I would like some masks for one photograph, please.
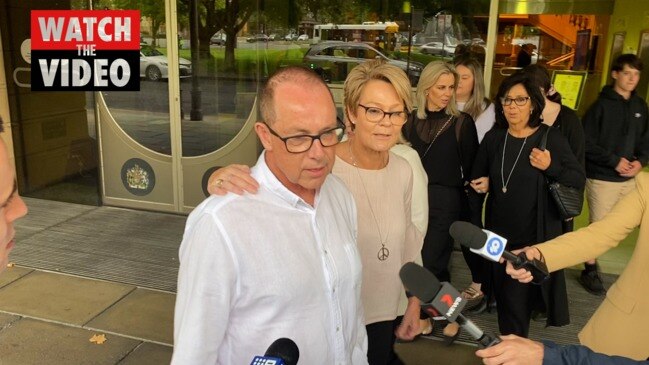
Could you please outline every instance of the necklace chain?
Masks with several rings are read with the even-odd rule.
[[[352,149],[351,145],[351,141],[349,141],[348,144],[349,149],[350,157],[351,162],[354,167],[358,167],[358,166],[355,159]]]
[[[354,156],[351,145],[351,140],[348,144],[352,164],[355,168],[357,172],[362,187],[373,219],[376,225],[381,247],[378,252],[377,257],[380,261],[384,261],[388,259],[390,252],[386,245],[388,235],[386,235],[384,240],[379,223],[377,219],[368,194],[362,177]]]
[[[453,115],[451,115],[437,132],[429,144],[429,145],[424,153],[421,158],[423,159],[427,154],[435,141],[439,136],[445,129],[448,124],[449,124],[453,117]],[[430,135],[432,131],[432,127],[430,131],[429,130],[429,135]]]
[[[520,157],[523,149],[526,143],[528,136],[526,136],[524,140],[512,167],[506,181],[504,178],[504,164],[507,139],[509,133],[510,132],[506,131],[505,140],[503,146],[503,154],[501,164],[501,178],[503,182],[503,186],[502,189],[503,193],[507,193],[507,187],[509,183],[510,179]]]

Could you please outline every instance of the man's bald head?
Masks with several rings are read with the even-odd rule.
[[[275,104],[275,92],[277,87],[285,83],[293,83],[307,87],[321,87],[329,90],[326,84],[318,74],[311,70],[303,67],[295,66],[291,66],[280,69],[270,77],[261,93],[260,100],[260,107],[261,117],[264,122],[272,126],[276,119]]]

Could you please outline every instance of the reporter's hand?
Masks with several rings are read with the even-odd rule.
[[[506,266],[506,273],[516,280],[522,283],[527,283],[532,282],[533,276],[530,272],[523,268],[519,269],[514,268],[511,262],[507,261]],[[525,252],[526,256],[529,260],[537,259],[541,261],[541,253],[537,248],[533,247],[526,247],[519,250],[512,251],[512,253],[517,255],[521,252]]]
[[[542,365],[544,354],[544,344],[514,335],[508,335],[506,336],[501,336],[502,342],[496,345],[476,351],[476,356],[482,358],[484,364],[491,365]]]
[[[210,176],[208,183],[208,193],[215,195],[225,195],[229,192],[234,193],[238,195],[242,195],[246,192],[254,194],[258,191],[259,185],[257,181],[250,175],[250,166],[233,164],[214,171]]]

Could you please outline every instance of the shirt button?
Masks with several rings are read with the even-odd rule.
[[[324,253],[327,254],[328,254],[328,252],[325,248]]]
[[[336,328],[337,333],[340,329],[339,327],[336,327]]]

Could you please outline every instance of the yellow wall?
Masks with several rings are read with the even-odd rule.
[[[608,74],[610,67],[610,54],[613,38],[613,34],[617,32],[626,32],[623,53],[637,53],[641,30],[649,30],[649,0],[616,0],[613,13],[611,17],[606,47],[606,53],[604,73]],[[606,82],[606,78],[602,76],[602,87]]]

